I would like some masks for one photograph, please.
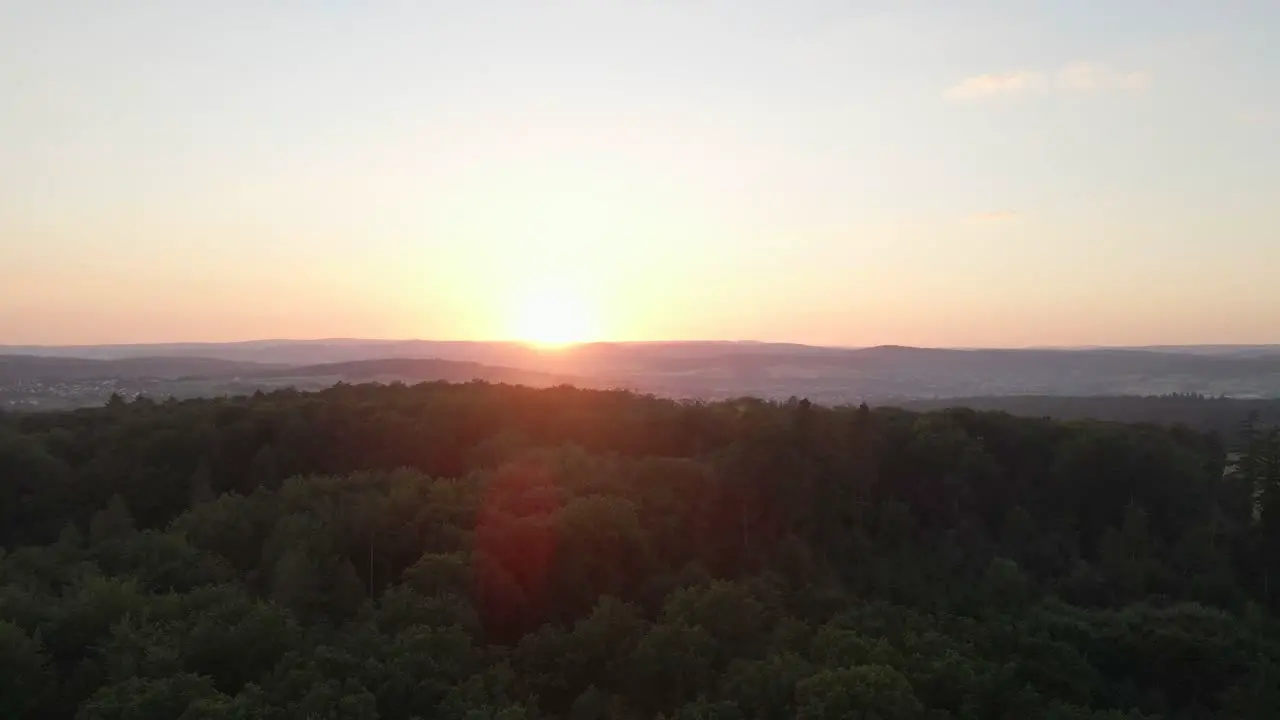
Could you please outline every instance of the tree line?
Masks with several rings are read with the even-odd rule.
[[[929,411],[957,407],[1008,412],[1016,415],[1071,420],[1089,419],[1167,425],[1179,424],[1234,440],[1243,423],[1252,416],[1257,423],[1280,424],[1280,398],[1244,398],[1211,396],[1195,393],[1171,393],[1162,395],[1069,396],[1021,395],[912,400],[901,403],[909,409]]]
[[[1260,421],[1248,422],[1231,442],[1183,427],[1040,419],[961,409],[927,412],[761,401],[679,402],[619,392],[431,382],[417,386],[342,385],[317,393],[282,391],[248,397],[163,402],[114,400],[101,408],[0,418],[0,717],[117,720],[245,718],[694,719],[1271,718],[1280,695],[1280,432]]]

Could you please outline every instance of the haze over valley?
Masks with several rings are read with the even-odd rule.
[[[114,393],[162,399],[247,393],[278,388],[317,389],[339,382],[487,381],[543,387],[562,384],[599,388],[620,388],[674,398],[710,400],[744,396],[784,399],[794,396],[831,404],[884,403],[982,396],[1026,395],[1089,396],[1194,394],[1246,399],[1280,398],[1280,346],[1132,349],[937,349],[888,346],[854,349],[757,342],[594,343],[547,349],[516,343],[338,340],[190,344],[0,348],[0,402],[6,407],[48,409],[100,404]]]

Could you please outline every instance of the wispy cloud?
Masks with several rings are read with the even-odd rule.
[[[1261,126],[1269,124],[1275,116],[1271,114],[1261,111],[1246,111],[1238,114],[1239,120],[1245,124],[1253,126]]]
[[[995,97],[1051,90],[1064,92],[1129,91],[1145,90],[1151,83],[1151,76],[1145,71],[1118,71],[1103,65],[1089,62],[1078,62],[1065,66],[1051,74],[1028,70],[1012,72],[976,75],[964,79],[949,88],[942,94],[950,100],[969,101],[988,99]]]
[[[955,100],[975,100],[1004,95],[1016,94],[1044,89],[1045,83],[1043,76],[1037,72],[1020,71],[1002,74],[984,74],[966,78],[944,92],[945,97]]]
[[[1000,211],[991,211],[978,213],[970,216],[971,220],[990,223],[1003,223],[1012,221],[1016,219],[1018,215],[1017,211],[1005,210]]]
[[[1074,91],[1087,92],[1103,90],[1143,90],[1150,86],[1150,77],[1146,72],[1140,71],[1121,72],[1099,65],[1087,62],[1078,62],[1062,68],[1057,74],[1057,85],[1061,88]]]

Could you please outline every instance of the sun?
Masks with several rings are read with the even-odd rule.
[[[597,330],[591,304],[586,299],[560,288],[539,287],[514,300],[515,304],[512,334],[516,340],[540,347],[555,348],[587,342],[596,338]]]

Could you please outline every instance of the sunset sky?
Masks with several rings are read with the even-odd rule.
[[[576,340],[753,339],[848,345],[889,343],[964,346],[1280,342],[1280,3],[1275,0],[938,1],[538,0],[431,2],[135,2],[0,0],[0,345],[324,337],[518,338],[559,333]]]

